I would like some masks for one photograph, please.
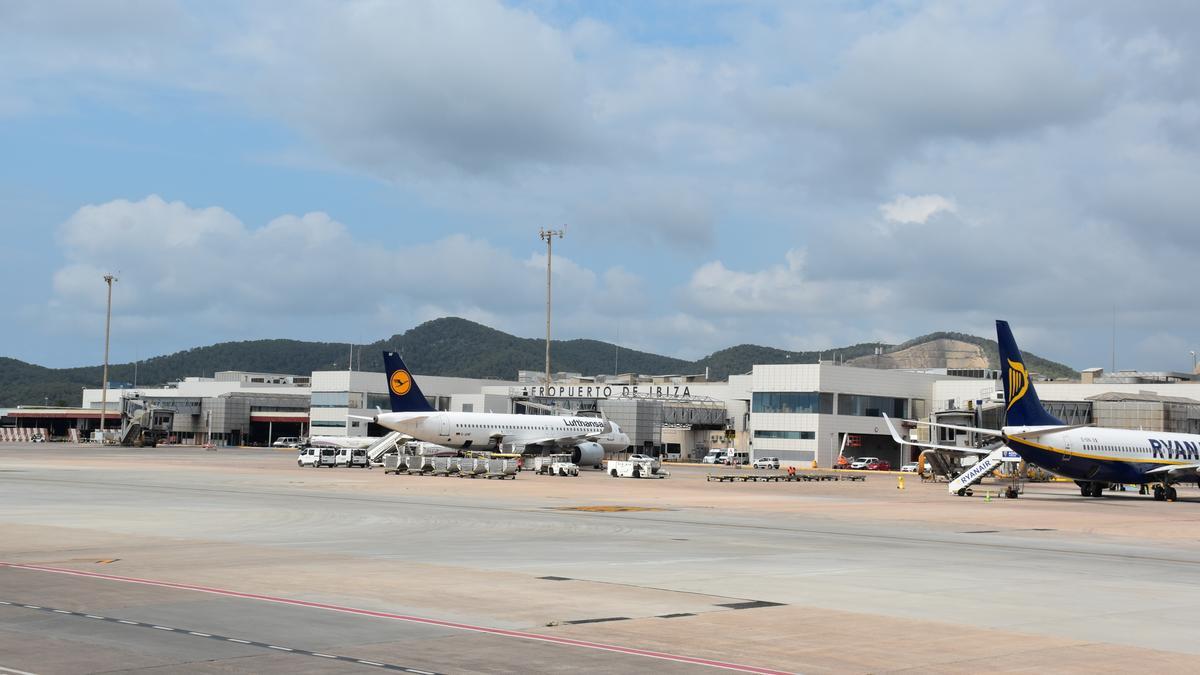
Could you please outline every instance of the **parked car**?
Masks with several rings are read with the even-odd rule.
[[[294,448],[300,446],[300,439],[295,437],[281,437],[272,442],[272,447],[281,448],[289,447]]]
[[[702,458],[701,463],[708,464],[718,464],[723,463],[724,455],[720,454],[708,454]]]
[[[867,468],[869,464],[880,461],[880,459],[876,457],[859,457],[851,461],[849,465],[850,469],[862,470]]]
[[[758,469],[780,469],[780,460],[776,457],[763,457],[756,459],[753,463],[753,468]]]
[[[910,462],[901,466],[900,469],[901,472],[917,472],[918,467],[918,463],[914,462]]]
[[[866,470],[879,471],[891,471],[891,463],[885,460],[877,460],[866,465]]]

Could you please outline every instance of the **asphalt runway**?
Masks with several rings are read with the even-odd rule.
[[[291,454],[267,450],[115,449],[45,446],[0,446],[0,563],[0,622],[0,672],[74,673],[140,670],[182,672],[697,672],[738,668],[753,672],[835,672],[1113,669],[1126,666],[1183,672],[1199,652],[1192,621],[1200,612],[1200,540],[1191,532],[1200,513],[1200,492],[1185,487],[1180,503],[1160,503],[1128,493],[1101,500],[1080,499],[1072,485],[1035,485],[1019,501],[948,497],[943,486],[910,482],[901,492],[890,475],[850,484],[708,484],[701,467],[675,467],[667,480],[615,480],[591,471],[577,479],[521,476],[515,482],[396,476],[358,469],[298,469]]]

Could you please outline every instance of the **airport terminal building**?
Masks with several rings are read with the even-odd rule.
[[[547,386],[541,373],[523,371],[510,381],[417,375],[420,386],[435,409],[462,412],[504,412],[538,414],[592,410],[615,422],[632,438],[629,451],[696,461],[711,449],[732,447],[752,458],[778,457],[783,464],[832,466],[839,455],[881,457],[895,465],[915,459],[911,450],[895,444],[882,418],[934,420],[967,426],[1000,427],[1003,408],[997,370],[891,370],[823,363],[758,365],[749,373],[710,383],[705,375],[603,375],[555,374]],[[110,428],[132,404],[174,410],[174,441],[186,444],[268,444],[279,437],[381,435],[386,431],[363,419],[391,406],[382,372],[322,371],[299,375],[231,371],[182,380],[166,387],[108,390]],[[1090,369],[1079,382],[1039,381],[1039,395],[1051,412],[1068,423],[1200,433],[1200,383],[1192,373],[1113,373]],[[6,429],[46,428],[57,438],[75,429],[75,438],[98,425],[101,390],[84,389],[80,409],[18,408],[0,412],[0,441]],[[973,442],[966,437],[941,437],[938,442],[960,444]],[[902,431],[926,440],[915,428]]]

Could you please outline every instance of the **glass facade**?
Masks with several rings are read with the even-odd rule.
[[[833,414],[833,394],[816,392],[754,392],[752,396],[752,413],[798,413]]]
[[[811,431],[786,431],[764,430],[754,430],[754,438],[786,439],[797,440],[815,440],[815,432]]]
[[[846,394],[839,394],[838,399],[838,415],[881,417],[885,413],[894,418],[907,418],[907,399],[887,397]]]

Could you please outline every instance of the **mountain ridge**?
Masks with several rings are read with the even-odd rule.
[[[996,342],[962,333],[936,332],[895,345],[873,342],[826,350],[791,351],[751,344],[734,345],[693,361],[633,350],[591,339],[552,341],[552,369],[557,372],[578,372],[587,376],[618,371],[646,374],[702,374],[707,370],[714,381],[749,371],[756,364],[814,363],[823,358],[865,366],[877,349],[889,355],[937,340],[951,340],[975,345],[995,369],[999,365]],[[518,337],[465,319],[446,317],[426,322],[391,337],[355,347],[355,369],[382,371],[382,350],[400,351],[411,369],[419,374],[514,380],[519,370],[544,370],[544,339]],[[315,370],[346,370],[350,356],[348,344],[278,339],[221,342],[154,357],[136,364],[136,380],[143,385],[161,385],[191,376],[211,377],[214,372],[226,370],[278,373],[307,374]],[[78,405],[82,387],[97,387],[102,376],[102,365],[55,369],[0,356],[0,408],[21,405]],[[1025,353],[1030,369],[1050,378],[1078,377],[1078,373],[1065,365]],[[135,363],[109,365],[110,382],[134,382]]]

